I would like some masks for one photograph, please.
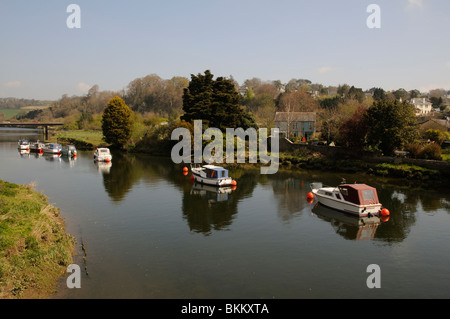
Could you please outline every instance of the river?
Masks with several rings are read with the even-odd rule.
[[[259,170],[240,169],[229,172],[238,182],[237,188],[224,194],[192,184],[189,174],[183,175],[182,165],[174,165],[170,159],[139,155],[114,154],[111,165],[93,163],[93,152],[80,152],[75,160],[31,154],[20,154],[17,148],[18,137],[39,138],[37,131],[0,130],[0,179],[19,184],[34,184],[35,189],[47,195],[51,203],[60,208],[68,232],[77,239],[75,262],[82,268],[81,289],[68,289],[65,277],[60,280],[55,298],[80,299],[110,298],[205,299],[260,299],[351,298],[450,298],[450,190],[406,186],[402,181],[355,175],[306,171],[297,172],[281,171],[274,175],[260,175]],[[343,178],[369,184],[377,188],[380,200],[391,212],[389,220],[362,226],[358,220],[306,201],[311,181],[335,186]],[[368,288],[369,265],[379,265],[381,288]]]

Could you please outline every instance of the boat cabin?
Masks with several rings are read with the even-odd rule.
[[[209,178],[217,179],[224,178],[228,178],[228,170],[222,167],[210,165],[205,165],[204,168],[204,172],[206,173],[206,177]]]
[[[339,198],[342,194],[343,200],[359,205],[368,205],[379,204],[379,201],[376,189],[370,186],[363,184],[344,184],[337,187],[341,193],[335,195]]]

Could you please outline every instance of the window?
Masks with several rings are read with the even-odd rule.
[[[364,190],[362,191],[363,197],[363,199],[366,201],[375,200],[374,194],[373,190]]]

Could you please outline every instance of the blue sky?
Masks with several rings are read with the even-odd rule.
[[[263,80],[280,80],[285,83],[294,78],[303,78],[326,85],[348,84],[363,88],[382,87],[387,90],[402,88],[426,91],[435,88],[450,89],[450,18],[450,1],[438,0],[309,0],[146,0],[96,0],[46,1],[0,0],[0,97],[10,96],[23,98],[58,99],[62,94],[75,95],[85,94],[90,86],[97,84],[101,90],[122,90],[134,79],[150,74],[156,74],[164,78],[201,73],[208,69],[216,76],[232,76],[240,83],[249,78],[257,77]],[[65,10],[73,2],[81,7],[81,29],[69,29],[65,23],[69,15]],[[381,29],[368,29],[366,22],[368,17],[367,8],[372,2],[381,8]]]

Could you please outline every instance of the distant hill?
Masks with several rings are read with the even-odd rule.
[[[31,99],[24,99],[9,97],[7,98],[0,98],[0,109],[20,109],[24,107],[34,106],[32,108],[47,106],[53,101],[47,101]]]

